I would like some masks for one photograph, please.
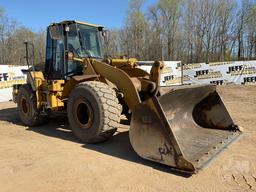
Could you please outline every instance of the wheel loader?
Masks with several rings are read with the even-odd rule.
[[[160,76],[164,66],[164,61],[156,61],[151,63],[152,68],[149,73],[137,67],[144,64],[134,58],[122,59],[102,58],[102,40],[106,33],[102,26],[76,21],[64,21],[47,26],[46,57],[43,69],[34,65],[29,59],[28,52],[26,57],[28,61],[29,69],[23,72],[27,74],[27,83],[22,85],[14,85],[13,98],[17,103],[21,120],[27,126],[35,126],[46,122],[51,114],[63,112],[67,114],[70,127],[74,135],[81,141],[85,143],[98,143],[109,139],[115,132],[120,122],[121,113],[126,115],[130,121],[129,137],[131,145],[137,154],[143,158],[170,166],[171,168],[190,173],[195,173],[206,165],[229,144],[241,135],[241,130],[233,121],[216,90],[216,85],[184,86],[173,87],[169,92],[162,95],[159,86]]]

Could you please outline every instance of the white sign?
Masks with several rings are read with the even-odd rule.
[[[13,84],[24,84],[26,81],[26,75],[22,73],[21,69],[28,69],[28,67],[26,66],[14,66],[4,65],[0,65],[0,102],[5,101],[12,99],[12,88]]]
[[[215,84],[219,85],[230,84],[256,84],[256,59],[251,61],[242,61],[222,62],[208,63],[210,64],[203,63],[199,63],[183,65],[183,76],[181,69],[181,61],[164,61],[165,67],[161,75],[161,79],[160,86],[178,85],[185,84]],[[150,73],[151,66],[140,66],[138,67]]]

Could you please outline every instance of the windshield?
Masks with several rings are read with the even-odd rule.
[[[99,28],[95,27],[79,24],[71,24],[69,27],[70,29],[68,33],[68,50],[72,52],[73,52],[76,57],[87,57],[98,58],[102,58],[101,47],[98,29]]]

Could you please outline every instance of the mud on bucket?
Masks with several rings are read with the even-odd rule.
[[[239,136],[242,133],[234,123],[216,90],[216,86],[212,85],[206,85],[202,86],[197,86],[179,87],[159,97],[154,97],[138,105],[133,109],[130,130],[129,134],[131,143],[137,154],[146,159],[168,165],[174,168],[189,172],[194,172],[203,167],[226,146]]]

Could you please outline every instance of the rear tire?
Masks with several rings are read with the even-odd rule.
[[[93,81],[87,81],[79,84],[73,89],[69,97],[67,110],[68,112],[68,117],[70,126],[74,134],[77,138],[83,142],[88,143],[96,143],[104,141],[110,138],[115,132],[120,121],[121,107],[116,96],[115,91],[105,84],[101,82]]]
[[[36,104],[36,95],[29,84],[23,84],[25,85],[21,85],[19,89],[17,99],[17,103],[19,111],[19,114],[20,118],[25,125],[30,126],[35,126],[44,123],[47,119],[47,117],[45,116],[40,116],[40,114],[37,109]]]

